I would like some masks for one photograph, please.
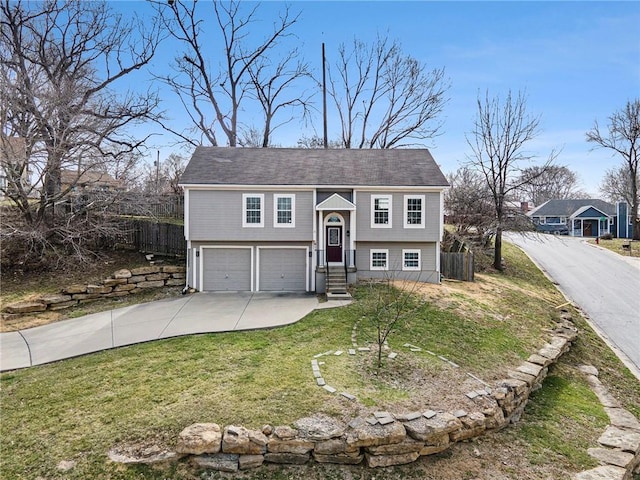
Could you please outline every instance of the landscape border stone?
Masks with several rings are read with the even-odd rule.
[[[239,426],[217,427],[222,433],[221,452],[237,454],[237,465],[231,467],[240,469],[259,467],[263,462],[301,465],[313,460],[320,463],[359,464],[364,461],[368,467],[375,468],[411,463],[421,457],[440,453],[452,447],[455,443],[468,440],[503,428],[519,420],[528,401],[530,393],[541,386],[550,365],[555,364],[577,338],[577,329],[566,322],[552,334],[551,340],[513,371],[509,377],[498,381],[494,387],[487,386],[473,398],[478,410],[452,412],[428,410],[423,413],[395,414],[391,412],[376,412],[372,415],[356,417],[347,424],[321,414],[294,421],[293,426],[265,426],[261,431],[251,431]],[[210,454],[206,454],[208,459],[198,463],[214,470],[230,468],[227,456],[217,468]],[[313,372],[318,372],[321,364],[317,358],[333,354],[334,350],[315,355],[311,363]],[[322,388],[332,394],[337,389],[325,384]],[[616,469],[625,470],[618,466],[609,465],[607,472]],[[357,347],[354,327],[352,346]],[[576,477],[577,480],[601,477]],[[520,375],[527,375],[528,381],[520,379]],[[243,458],[251,458],[251,462],[243,463]],[[619,416],[629,423],[628,416]],[[198,440],[190,436],[192,444]],[[188,455],[195,459],[199,455]],[[360,346],[357,351],[365,351]]]
[[[598,467],[580,472],[574,476],[574,480],[631,480],[634,474],[640,474],[640,423],[631,412],[622,408],[619,404],[609,393],[599,379],[597,369],[589,365],[583,365],[577,368],[585,375],[591,388],[599,399],[609,418],[610,424],[598,439],[599,447],[588,449],[587,453],[602,465]]]
[[[56,311],[105,298],[122,297],[139,293],[147,289],[155,289],[182,286],[184,282],[186,267],[173,265],[156,265],[131,269],[122,269],[115,272],[108,278],[100,282],[95,282],[87,284],[74,284],[63,287],[59,294],[48,294],[31,301],[19,302],[6,305],[3,309],[4,313],[18,316],[33,313],[39,313],[47,311]]]

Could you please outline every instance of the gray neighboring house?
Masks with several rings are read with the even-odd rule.
[[[343,293],[347,284],[362,278],[377,278],[388,276],[436,283],[440,281],[440,244],[443,228],[443,192],[449,184],[427,149],[366,150],[362,149],[302,149],[197,147],[181,178],[185,201],[185,235],[187,243],[187,284],[200,291],[295,291]]]
[[[559,232],[562,227],[566,227],[565,231],[571,236],[580,237],[599,237],[606,234],[611,234],[619,238],[631,238],[629,228],[631,224],[626,203],[620,202],[615,205],[599,199],[567,199],[563,200],[550,200],[526,213],[532,220],[538,230],[553,233]]]

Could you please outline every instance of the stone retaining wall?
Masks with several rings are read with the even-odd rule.
[[[610,424],[598,439],[598,447],[589,448],[587,453],[599,462],[601,466],[581,472],[574,476],[574,480],[631,480],[634,474],[640,474],[640,423],[631,412],[621,407],[618,401],[610,395],[605,386],[599,381],[597,369],[592,366],[584,365],[578,368],[585,374],[590,386],[599,399],[609,418]]]
[[[368,467],[382,467],[410,463],[423,456],[439,453],[448,449],[454,444],[500,429],[520,419],[531,392],[541,387],[551,365],[558,361],[577,337],[577,331],[568,323],[555,330],[549,342],[492,388],[486,387],[481,394],[468,396],[476,406],[475,411],[420,411],[398,414],[387,412],[375,412],[371,415],[357,418],[346,424],[324,415],[317,415],[295,421],[292,426],[266,426],[258,430],[232,425],[223,427],[214,423],[198,423],[187,427],[178,436],[175,452],[154,450],[132,452],[115,448],[108,453],[112,460],[124,463],[150,463],[188,457],[188,461],[201,468],[231,472],[259,467],[265,462],[281,464],[303,464],[311,460],[322,463],[358,464],[364,461]]]
[[[75,284],[62,288],[59,294],[45,295],[33,301],[10,304],[4,307],[3,311],[9,314],[23,314],[48,311],[55,311],[104,298],[122,297],[135,294],[151,288],[176,287],[185,285],[185,274],[186,270],[184,266],[163,265],[118,270],[110,277],[100,282],[92,284]]]

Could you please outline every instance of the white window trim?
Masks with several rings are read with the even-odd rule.
[[[393,210],[392,195],[371,195],[371,228],[392,228],[392,214]],[[379,224],[375,223],[375,199],[387,199],[389,203],[388,218],[388,224]]]
[[[370,270],[373,271],[388,271],[389,269],[389,250],[387,249],[371,249],[370,252]],[[384,267],[374,266],[373,263],[373,257],[374,253],[384,253],[386,256],[386,264]]]
[[[243,202],[242,209],[242,226],[245,228],[259,228],[264,227],[264,216],[265,209],[264,198],[264,194],[242,194],[242,201]],[[260,198],[260,223],[247,223],[247,199],[255,197]]]
[[[425,195],[404,195],[404,228],[412,228],[425,229],[425,215],[426,199]],[[421,224],[409,224],[408,221],[408,212],[409,214],[408,205],[408,200],[417,199],[421,200]]]
[[[274,215],[273,222],[274,228],[295,228],[295,194],[273,194],[274,208]],[[291,223],[278,223],[278,198],[291,198]]]
[[[419,249],[403,249],[402,252],[402,270],[405,271],[420,271],[421,269],[421,250]],[[418,266],[416,267],[407,267],[405,263],[406,259],[405,260],[405,255],[408,253],[417,253],[418,255]]]

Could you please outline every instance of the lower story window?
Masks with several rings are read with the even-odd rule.
[[[370,266],[371,270],[388,270],[388,250],[372,249],[370,252]]]
[[[420,250],[403,250],[403,270],[421,270],[421,254]]]

